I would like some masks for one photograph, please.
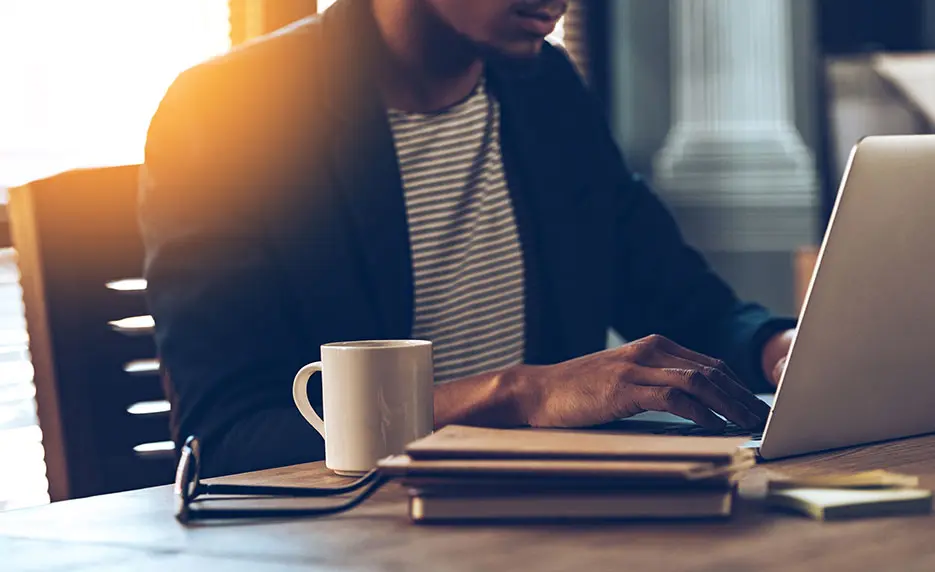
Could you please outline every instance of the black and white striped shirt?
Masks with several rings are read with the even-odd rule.
[[[501,155],[499,105],[481,82],[469,98],[438,113],[424,114],[389,111],[405,195],[414,273],[415,305],[413,337],[433,341],[436,383],[443,383],[471,375],[522,363],[525,343],[524,312],[524,266],[515,217],[506,182]]]

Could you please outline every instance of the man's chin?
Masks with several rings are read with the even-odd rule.
[[[516,41],[494,46],[484,46],[485,55],[488,60],[495,61],[503,67],[514,69],[519,73],[531,71],[536,65],[546,40],[540,40]]]

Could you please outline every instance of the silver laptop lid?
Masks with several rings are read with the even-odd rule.
[[[767,427],[760,454],[769,459],[925,433],[935,432],[935,135],[867,137],[854,147],[802,312],[799,328]]]

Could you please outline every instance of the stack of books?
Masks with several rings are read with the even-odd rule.
[[[654,436],[585,431],[526,429],[501,430],[450,425],[425,438],[409,444],[405,454],[384,459],[378,465],[384,473],[398,478],[409,491],[411,520],[421,523],[478,521],[531,520],[722,518],[730,515],[737,473],[755,463],[754,452],[739,447],[747,438]]]

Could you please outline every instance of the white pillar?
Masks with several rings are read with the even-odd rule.
[[[791,60],[792,44],[789,0],[670,0],[673,50],[673,124],[663,149],[655,156],[655,185],[676,213],[688,238],[704,250],[789,250],[814,240],[817,203],[814,161],[795,127]]]

